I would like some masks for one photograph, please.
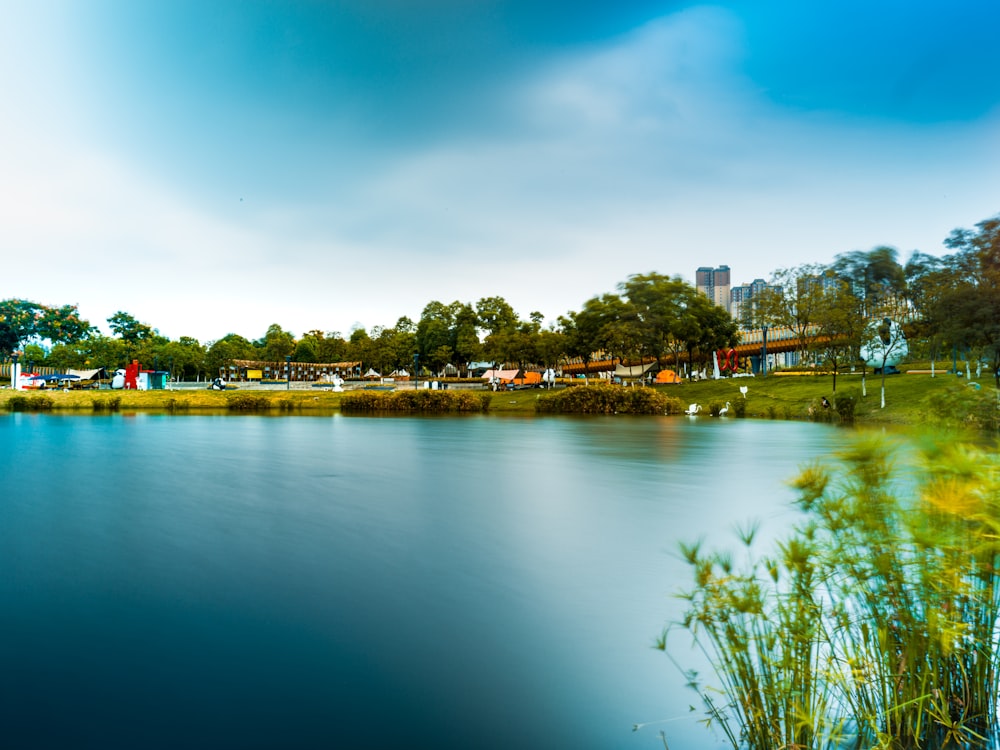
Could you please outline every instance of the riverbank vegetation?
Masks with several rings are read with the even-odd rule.
[[[59,412],[114,412],[159,411],[178,413],[261,411],[295,414],[324,414],[353,408],[343,403],[356,398],[354,412],[366,411],[388,397],[398,399],[391,411],[422,411],[406,399],[424,399],[432,412],[440,410],[435,399],[474,400],[451,411],[532,414],[682,414],[692,402],[702,406],[697,418],[738,418],[810,420],[838,424],[899,426],[931,424],[996,433],[1000,428],[1000,402],[986,375],[980,380],[940,373],[935,377],[923,373],[891,375],[892,399],[881,409],[877,392],[862,383],[862,374],[840,374],[838,391],[833,392],[831,374],[718,379],[661,386],[622,387],[592,380],[590,385],[577,384],[552,390],[534,389],[492,392],[484,389],[412,390],[383,391],[351,390],[341,393],[320,389],[237,390],[217,391],[203,388],[148,391],[120,390],[51,390],[33,395],[0,389],[0,409],[25,410],[24,404],[37,396],[48,410]],[[479,398],[489,396],[487,405],[481,406]],[[824,397],[831,406],[822,406]]]
[[[653,388],[625,388],[612,385],[599,384],[591,386],[580,386],[563,389],[540,395],[536,402],[536,411],[540,413],[553,414],[634,414],[659,415],[680,414],[684,408],[680,399]]]
[[[955,441],[926,441],[916,459],[887,441],[861,439],[834,462],[805,469],[794,483],[803,517],[790,535],[763,554],[755,549],[758,528],[751,522],[738,530],[740,552],[703,550],[696,541],[680,547],[693,572],[693,586],[681,595],[688,605],[683,619],[666,630],[658,644],[681,668],[688,634],[709,659],[715,674],[704,677],[687,671],[689,683],[699,697],[709,725],[723,735],[735,750],[823,749],[844,747],[893,750],[995,747],[1000,663],[997,623],[1000,611],[1000,461],[995,453]]]
[[[346,413],[359,412],[417,412],[421,413],[488,412],[492,397],[490,393],[472,391],[418,390],[387,392],[362,390],[345,393],[340,402],[341,411]]]
[[[746,373],[748,353],[758,375],[764,347],[743,351],[739,366],[727,354],[748,332],[780,329],[795,334],[776,366],[813,365],[831,372],[830,393],[840,390],[839,376],[898,358],[905,337],[909,361],[962,360],[968,373],[987,371],[1000,390],[1000,216],[979,222],[974,230],[956,229],[943,243],[952,253],[941,258],[915,251],[904,266],[891,246],[841,253],[829,264],[804,263],[796,268],[774,270],[770,279],[743,285],[729,302],[732,314],[679,277],[650,272],[635,274],[543,328],[544,315],[534,310],[523,318],[500,296],[483,297],[477,303],[428,301],[417,320],[403,315],[392,325],[355,329],[346,337],[335,331],[311,330],[298,337],[275,323],[257,340],[233,333],[204,345],[190,336],[171,341],[123,310],[106,319],[112,336],[101,334],[71,306],[48,306],[21,299],[0,300],[0,357],[18,352],[21,365],[59,370],[104,368],[108,373],[137,359],[146,368],[166,370],[174,381],[207,380],[231,371],[234,360],[266,362],[271,378],[283,376],[288,363],[330,363],[330,372],[358,376],[370,370],[385,374],[404,370],[423,378],[467,373],[473,363],[540,372],[550,368],[589,374],[597,359],[605,370],[617,364],[651,363],[683,373],[711,372],[720,348],[726,355],[722,363]],[[880,367],[880,398],[885,403],[886,367]],[[775,339],[768,355],[773,361]]]

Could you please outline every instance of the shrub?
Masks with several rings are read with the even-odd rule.
[[[487,412],[491,401],[491,395],[479,392],[463,391],[421,389],[389,392],[381,391],[354,391],[344,395],[340,404],[341,412],[412,412],[435,413],[462,412]]]
[[[650,415],[679,414],[684,410],[680,399],[670,397],[655,389],[643,387],[628,387],[606,384],[599,384],[586,387],[569,388],[540,396],[536,403],[536,411],[540,413],[589,414],[646,414]]]
[[[226,396],[227,408],[231,411],[245,411],[249,412],[264,411],[268,411],[271,406],[270,399],[265,395],[246,392],[236,393]]]
[[[54,402],[49,396],[38,394],[27,396],[18,394],[11,397],[7,402],[7,410],[17,412],[38,412],[51,411],[54,406]]]
[[[927,397],[926,402],[929,414],[934,421],[950,426],[970,427],[974,429],[1000,431],[1000,398],[995,391],[980,391],[966,385],[951,386],[936,392]]]
[[[834,400],[834,407],[841,421],[847,425],[854,422],[857,397],[852,391],[835,395]]]
[[[745,397],[741,397],[732,403],[732,410],[736,418],[744,418],[746,414],[746,410],[747,406]]]
[[[106,411],[115,412],[119,411],[121,402],[121,396],[113,396],[115,397],[101,398],[95,398],[91,401],[93,412],[102,412]]]

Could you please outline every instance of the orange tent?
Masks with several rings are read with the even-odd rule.
[[[660,370],[657,374],[654,382],[657,384],[678,384],[682,382],[680,377],[675,371],[667,369],[668,370]]]

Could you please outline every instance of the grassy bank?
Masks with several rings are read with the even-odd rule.
[[[894,425],[922,424],[927,420],[930,400],[936,399],[944,410],[953,401],[957,412],[963,400],[976,395],[984,401],[995,393],[992,378],[985,376],[977,381],[978,391],[963,378],[938,372],[936,378],[926,374],[899,374],[886,378],[886,408],[880,408],[880,380],[876,377],[867,377],[867,396],[862,396],[861,374],[838,375],[836,393],[831,375],[780,376],[712,380],[654,387],[657,391],[684,404],[697,403],[702,406],[701,417],[708,417],[730,402],[729,417],[736,415],[736,404],[744,399],[743,410],[747,418],[808,420],[815,417],[824,396],[832,403],[828,416],[833,418],[838,399],[853,396],[855,421],[859,423]],[[52,391],[44,394],[51,402],[51,411],[91,412],[98,411],[166,411],[188,413],[228,411],[237,395],[253,394],[253,410],[292,413],[324,413],[340,410],[342,399],[349,394],[318,390],[262,391],[220,391],[183,389],[164,391]],[[490,413],[534,414],[539,400],[547,397],[546,391],[531,389],[493,393],[488,409]],[[0,389],[0,409],[7,409],[10,398],[26,395]],[[748,388],[744,398],[740,387]]]

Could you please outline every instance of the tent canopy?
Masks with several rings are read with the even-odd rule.
[[[52,374],[48,375],[37,375],[30,378],[33,380],[41,380],[47,382],[55,382],[67,380],[77,380],[81,378],[77,375],[71,374]]]
[[[88,380],[94,379],[104,372],[104,368],[96,368],[98,369],[82,370],[71,369],[67,370],[67,374],[76,376],[81,379]]]
[[[516,377],[519,371],[518,369],[511,369],[507,370],[501,369],[489,369],[481,377],[487,380],[491,380],[496,379],[504,381],[511,381]]]
[[[614,373],[615,377],[628,378],[636,378],[642,376],[657,363],[653,362],[644,365],[624,366],[619,363],[616,365]]]

